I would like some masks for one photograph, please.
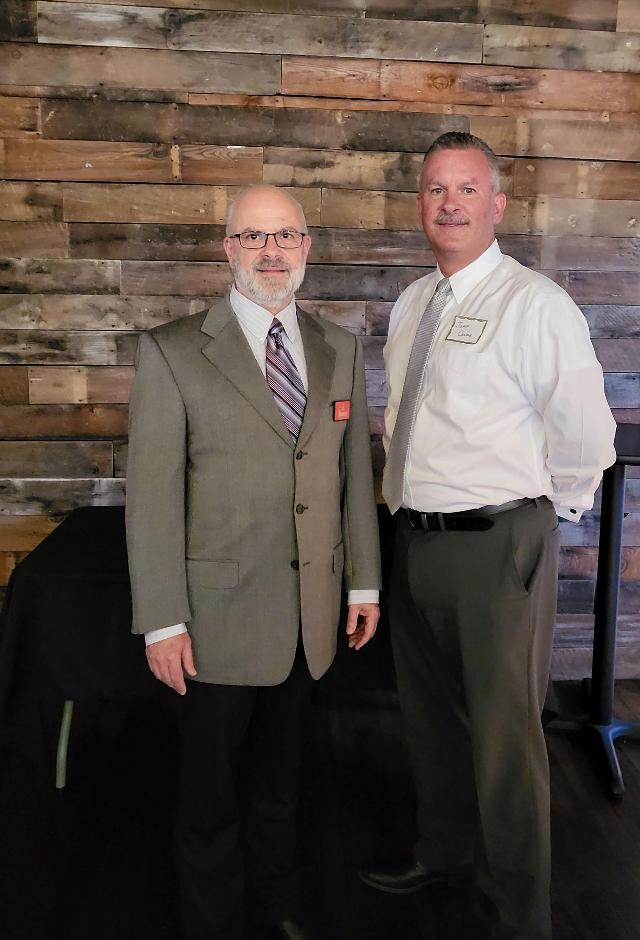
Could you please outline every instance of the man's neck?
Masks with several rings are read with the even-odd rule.
[[[236,283],[235,288],[242,296],[261,307],[271,314],[275,318],[279,313],[290,305],[293,299],[293,295],[290,295],[283,300],[271,305],[266,305],[240,288],[239,288]]]

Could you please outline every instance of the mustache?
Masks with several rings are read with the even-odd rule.
[[[289,272],[291,271],[290,265],[282,258],[275,257],[277,258],[259,260],[253,265],[254,270],[262,270],[275,268],[279,269],[283,269]]]
[[[459,225],[468,224],[468,220],[466,217],[441,211],[435,218],[435,224],[446,224]]]

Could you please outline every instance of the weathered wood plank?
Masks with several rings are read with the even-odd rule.
[[[640,107],[640,82],[637,75],[631,73],[575,71],[464,64],[384,60],[330,59],[316,56],[302,57],[284,56],[282,64],[282,90],[284,95],[301,95],[339,98],[350,97],[422,102],[437,105],[503,106],[517,108],[571,111],[637,111]]]
[[[330,14],[334,16],[350,17],[357,12],[364,13],[367,0],[163,0],[162,5],[167,8],[198,10],[225,10],[269,13]],[[102,5],[135,6],[158,6],[158,0],[85,0],[87,4]],[[77,0],[61,0],[61,2],[77,2]]]
[[[100,441],[44,442],[16,441],[1,441],[0,446],[0,478],[75,478],[112,476],[113,456],[113,443]],[[6,546],[10,549],[19,546]]]
[[[561,545],[566,546],[597,546],[599,537],[599,524],[600,520],[599,513],[594,510],[584,514],[578,525],[568,522],[560,521],[561,537]],[[622,538],[622,544],[626,547],[635,547],[640,546],[640,513],[632,512],[625,517]]]
[[[575,235],[640,236],[640,200],[608,200],[566,199],[549,199],[547,204],[546,231],[549,235]]]
[[[44,221],[32,222],[0,222],[0,256],[14,255],[47,259],[69,258],[69,239],[68,226],[64,223]]]
[[[122,290],[123,294],[160,296],[177,294],[186,297],[200,297],[204,295],[211,297],[223,296],[229,289],[232,281],[228,264],[220,262],[150,262],[122,261]]]
[[[62,189],[54,184],[46,183],[18,182],[1,182],[0,187],[0,219],[8,221],[62,221]]]
[[[116,441],[114,444],[114,469],[113,473],[114,477],[126,477],[126,469],[128,450],[128,444],[125,442],[120,442]]]
[[[574,120],[568,121],[556,118],[523,119],[477,115],[470,117],[470,131],[485,140],[498,154],[540,157],[561,157],[592,160],[636,161],[640,150],[640,124],[633,116],[626,116],[624,120],[606,123],[592,120]]]
[[[271,146],[385,151],[392,140],[395,150],[422,153],[438,135],[450,130],[468,130],[469,122],[464,116],[440,114],[420,114],[366,111],[336,110],[208,106],[196,107],[178,104],[146,103],[54,99],[42,103],[42,131],[45,138],[56,139],[131,140],[231,146]]]
[[[631,372],[640,366],[640,337],[625,337],[623,338],[593,338],[593,344],[595,351],[604,371],[611,372]]]
[[[367,0],[366,7],[367,17],[418,20],[448,20],[458,22],[506,23],[520,25],[599,30],[616,30],[617,0],[583,0],[577,5],[574,0],[511,0],[463,0],[450,4],[436,0]]]
[[[110,439],[127,436],[128,412],[126,404],[39,404],[26,405],[0,406],[0,424],[6,437],[32,441],[45,440],[84,439]]]
[[[612,199],[628,199],[630,195],[640,191],[640,162],[625,162],[601,161],[593,162],[562,159],[514,159],[513,163],[512,176],[512,190],[514,196],[525,197],[545,194],[552,196],[569,198],[576,197],[605,200]]]
[[[40,116],[40,106],[38,101],[30,97],[4,96],[0,98],[0,137],[5,138],[5,149],[10,138],[29,138],[39,132]],[[2,51],[0,46],[0,56]]]
[[[200,186],[196,185],[112,184],[64,183],[63,188],[63,213],[65,221],[90,222],[203,223],[221,225],[225,223],[229,204],[243,187]],[[321,193],[319,189],[303,188],[292,188],[287,191],[302,204],[308,224],[317,224],[320,220]]]
[[[267,147],[264,153],[264,182],[279,186],[319,186],[360,190],[417,191],[419,177],[423,159],[422,154],[392,153],[380,153],[361,151],[315,150],[299,148]]]
[[[112,143],[93,141],[15,140],[5,140],[4,173],[6,179],[63,180],[98,180],[136,182],[173,182],[175,178],[170,144]]]
[[[34,548],[48,535],[53,531],[62,520],[61,516],[52,515],[16,516],[0,516],[0,551],[17,552],[28,552]]]
[[[118,293],[120,288],[120,261],[94,261],[69,259],[59,260],[38,260],[18,258],[0,258],[0,291],[6,292],[29,293],[67,292],[84,293]]]
[[[552,200],[550,204],[551,228],[555,228],[562,218],[566,224],[561,236],[543,236],[541,262],[543,267],[550,269],[606,271],[637,271],[640,267],[640,237],[589,237],[569,234],[568,230],[606,226],[613,227],[615,213],[609,213],[609,204],[598,201],[593,203],[588,200]],[[640,214],[640,201],[633,204],[622,202],[615,205],[620,205],[620,229],[627,227],[633,230],[634,225],[629,223],[629,219],[634,217],[627,209],[634,204]],[[587,222],[580,210],[584,202]],[[607,217],[604,221],[599,218],[598,209]],[[640,235],[640,222],[637,229]]]
[[[586,271],[558,271],[546,270],[542,272],[565,288],[577,304],[609,304],[638,305],[640,298],[640,274],[636,272],[618,272],[614,278],[600,272]]]
[[[592,337],[605,337],[640,336],[640,306],[605,305],[582,305],[581,308],[587,320]]]
[[[604,31],[581,31],[529,26],[498,25],[490,24],[484,28],[483,62],[487,64],[506,65],[540,68],[562,68],[574,70],[617,71],[640,72],[640,37],[632,33],[615,33]]]
[[[128,403],[134,368],[126,366],[95,366],[83,367],[61,366],[30,366],[28,370],[28,400],[31,405],[41,404]]]
[[[70,228],[70,257],[85,258],[110,258],[126,260],[166,260],[219,261],[226,260],[223,246],[224,225],[197,225],[185,224],[171,225],[136,223],[71,223]]]
[[[0,586],[5,587],[8,583],[10,577],[15,567],[29,553],[22,551],[0,552]]]
[[[631,373],[605,373],[604,380],[605,393],[610,406],[614,408],[640,408],[640,371]],[[631,468],[630,475],[632,476],[635,468]]]
[[[400,22],[386,23],[383,29],[378,23],[360,18],[337,19],[332,16],[301,17],[295,14],[273,14],[179,10],[172,11],[159,8],[124,8],[65,2],[45,2],[38,3],[38,34],[40,42],[88,45],[100,45],[244,53],[315,55],[413,59],[429,58],[434,60],[480,62],[482,57],[482,27],[476,24]]]
[[[188,183],[204,183],[218,185],[246,185],[263,181],[263,151],[261,147],[246,148],[205,145],[187,145],[179,147],[180,161],[180,172],[182,181]]]
[[[617,30],[620,32],[640,32],[640,8],[637,3],[637,0],[618,0],[618,9]]]
[[[28,375],[26,367],[22,366],[5,366],[0,368],[0,403],[5,404],[13,404],[28,403],[29,399],[29,390]]]
[[[364,334],[365,328],[365,303],[361,301],[326,301],[302,300],[299,304],[300,308],[308,312],[319,316],[347,329],[354,334]]]
[[[205,299],[189,299],[176,296],[158,297],[103,295],[35,294],[10,294],[0,295],[0,328],[14,330],[100,330],[141,331],[206,309],[211,303]]]
[[[72,48],[43,44],[42,38],[40,44],[31,46],[6,43],[0,46],[0,84],[13,85],[55,86],[89,89],[101,95],[120,90],[188,92],[227,92],[268,95],[280,92],[280,55],[247,55],[224,52],[189,52],[166,50],[111,48],[92,48],[92,44]]]
[[[0,515],[26,516],[53,513],[66,513],[83,506],[106,506],[123,505],[125,500],[125,480],[112,478],[65,480],[27,479],[0,480]]]
[[[37,5],[35,0],[3,0],[0,10],[0,39],[4,41],[9,40],[24,43],[37,42]]]
[[[587,580],[559,580],[558,611],[562,613],[591,613],[593,609],[595,588],[595,582]],[[640,604],[640,585],[636,582],[622,582],[620,590],[619,609],[622,614],[637,614]]]
[[[579,578],[595,579],[597,571],[598,555],[597,547],[576,548],[567,546],[561,549],[559,572],[561,577],[574,579]],[[625,581],[640,580],[640,549],[632,547],[623,548],[621,563],[621,579]]]
[[[137,341],[137,334],[130,333],[86,331],[82,332],[30,330],[0,330],[0,363],[13,364],[57,364],[129,365],[133,363]]]

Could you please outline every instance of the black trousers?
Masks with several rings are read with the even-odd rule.
[[[412,529],[402,511],[397,515],[395,552],[390,589],[390,621],[399,692],[417,787],[420,839],[415,853],[428,868],[439,869],[475,864],[480,886],[492,898],[500,916],[492,937],[507,940],[548,940],[551,936],[549,889],[550,857],[548,761],[540,717],[547,685],[556,608],[558,539],[557,516],[547,499],[493,516],[494,525],[489,531],[424,532]]]
[[[292,669],[284,683],[271,687],[227,686],[188,681],[186,694],[180,702],[181,760],[176,814],[175,847],[182,922],[186,940],[245,940],[248,922],[259,924],[275,923],[292,914],[296,898],[295,840],[301,739],[306,708],[311,694],[312,683],[300,642]]]

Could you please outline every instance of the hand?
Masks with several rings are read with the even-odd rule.
[[[146,656],[151,670],[155,677],[183,696],[186,692],[186,686],[184,676],[185,671],[189,676],[196,676],[196,671],[193,659],[191,639],[190,635],[186,632],[151,644],[146,647]]]
[[[362,604],[352,604],[348,606],[348,613],[346,631],[349,637],[348,643],[349,647],[358,650],[368,642],[375,633],[380,613],[379,604],[364,603]]]

